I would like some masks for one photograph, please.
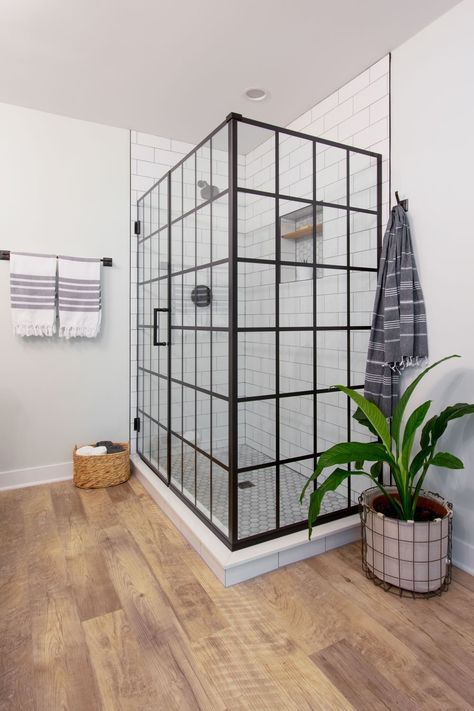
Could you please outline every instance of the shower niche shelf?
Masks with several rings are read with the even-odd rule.
[[[280,220],[281,230],[281,238],[289,240],[298,240],[306,238],[311,238],[313,234],[313,207],[311,205],[299,209],[281,216]],[[316,235],[322,235],[323,231],[322,212],[322,206],[316,206]]]
[[[303,207],[280,216],[280,233],[282,241],[281,250],[282,259],[290,261],[303,266],[287,267],[283,281],[295,281],[293,282],[312,280],[313,276],[312,269],[308,268],[313,264],[314,255],[317,263],[322,263],[323,259],[322,251],[323,245],[322,239],[323,233],[323,206],[316,206],[315,210],[316,218],[316,226],[314,230],[314,213],[312,204]],[[315,231],[316,238],[313,243],[313,235]],[[321,276],[319,268],[316,277]]]

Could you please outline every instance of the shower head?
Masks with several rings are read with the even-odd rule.
[[[197,185],[200,189],[201,197],[206,200],[208,200],[214,197],[219,194],[219,189],[217,186],[211,185],[205,180],[197,180]]]

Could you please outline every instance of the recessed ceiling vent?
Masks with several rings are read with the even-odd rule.
[[[250,88],[245,91],[246,98],[252,101],[261,101],[267,98],[268,94],[264,89],[258,88]]]

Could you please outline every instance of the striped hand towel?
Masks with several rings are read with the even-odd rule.
[[[394,408],[399,399],[400,373],[407,367],[426,364],[428,355],[427,328],[425,306],[412,247],[408,217],[402,206],[396,205],[391,212],[383,242],[379,269],[379,273],[368,352],[365,383],[365,397],[376,403],[387,417],[391,416]]]
[[[56,273],[57,263],[55,255],[42,255],[26,253],[12,253],[10,255],[10,283],[12,318],[14,333],[20,336],[52,336],[56,330]]]
[[[67,339],[75,337],[83,337],[92,338],[97,336],[100,330],[101,320],[101,296],[100,273],[100,259],[94,259],[59,256],[59,336]]]

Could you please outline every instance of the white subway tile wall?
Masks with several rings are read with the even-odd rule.
[[[386,222],[389,207],[388,180],[389,137],[389,61],[387,56],[290,124],[294,130],[382,153],[382,223]],[[273,133],[261,128],[257,137],[254,127],[241,126],[238,145],[257,145],[241,153],[237,175],[241,187],[273,191],[278,177],[280,192],[296,198],[312,198],[312,142],[282,134],[279,144],[279,175],[275,176],[275,145]],[[137,333],[136,266],[136,238],[133,234],[136,199],[191,150],[190,144],[131,131],[131,182],[132,226],[131,247],[131,445],[135,446],[132,425],[136,410]],[[312,326],[313,283],[311,278],[312,240],[281,239],[281,257],[299,265],[282,267],[280,289],[280,326]],[[212,364],[208,336],[186,332],[173,343],[175,367],[179,369],[182,355],[184,381],[207,388],[211,370],[215,390],[226,396],[228,392],[228,340],[226,332],[215,332]],[[273,265],[240,263],[238,271],[238,325],[257,328],[275,326],[275,271]],[[239,193],[238,256],[263,260],[275,258],[275,198]],[[239,334],[239,397],[269,394],[275,391],[275,335],[271,333]],[[280,457],[287,458],[313,454],[313,397],[300,395],[280,400]],[[304,331],[280,334],[280,392],[304,391],[312,388],[312,334]],[[275,458],[275,402],[270,400],[239,404],[239,444],[256,450],[262,462]],[[346,271],[320,268],[317,274],[318,324],[342,327],[346,326],[347,284]],[[209,242],[209,211],[204,209],[179,225],[184,241],[173,239],[172,263],[176,266],[208,263],[211,246]],[[317,262],[334,266],[346,264],[346,210],[324,206],[318,214]],[[337,148],[317,144],[317,199],[343,205],[346,195],[346,153]],[[330,331],[317,334],[317,388],[346,382],[347,336],[344,331]],[[347,437],[347,400],[336,392],[318,395],[317,426],[319,451]],[[376,217],[370,214],[353,212],[350,217],[350,265],[376,267]],[[373,209],[376,205],[376,163],[372,158],[350,153],[350,205]],[[183,391],[184,416],[173,421],[173,428],[208,449],[210,437],[210,403],[208,395],[198,399],[197,425],[191,388]],[[351,272],[350,315],[352,326],[370,326],[376,278],[371,272]],[[227,326],[227,297],[228,273],[226,264],[213,267],[213,326]],[[194,184],[194,164],[185,163],[172,174],[174,198],[191,207],[200,196]],[[227,196],[213,204],[213,260],[227,258]],[[350,334],[351,384],[363,384],[368,332],[361,329]],[[227,448],[227,415],[225,402],[213,397],[213,450]],[[192,317],[190,293],[195,284],[193,275],[173,278],[172,290],[175,297],[184,292],[182,324]],[[280,216],[285,215],[285,230],[291,231],[292,220],[304,225],[306,204],[293,201],[280,202]],[[213,182],[221,191],[227,187],[228,164],[226,151],[213,155]],[[210,181],[209,149],[205,146],[197,154],[198,179]],[[292,464],[292,471],[306,477],[311,470],[310,463]],[[210,283],[208,269],[197,272],[203,284]],[[201,309],[198,317],[208,326],[209,309]],[[352,437],[366,437],[365,432],[352,424]],[[182,394],[175,387],[171,392],[175,406]],[[198,233],[198,249],[194,254],[194,231]],[[195,373],[194,353],[198,353],[198,367]]]

